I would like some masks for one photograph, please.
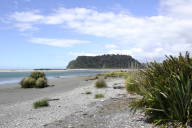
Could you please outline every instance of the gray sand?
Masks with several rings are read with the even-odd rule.
[[[46,88],[40,89],[33,88],[27,89],[25,89],[21,88],[19,84],[15,84],[1,85],[0,88],[0,105],[5,104],[10,104],[17,103],[29,100],[35,99],[41,97],[46,97],[47,95],[60,93],[63,92],[69,91],[75,88],[83,86],[90,83],[90,81],[85,81],[85,78],[87,77],[75,77],[71,78],[60,78],[49,80],[49,85],[54,85],[56,86],[51,86]]]
[[[117,98],[113,99],[111,98],[101,102],[97,102],[89,104],[89,108],[85,111],[79,111],[72,114],[68,116],[61,120],[56,121],[49,124],[43,125],[47,128],[96,128],[148,128],[152,125],[144,122],[144,115],[140,112],[132,113],[129,107],[130,97],[131,96],[120,96]]]
[[[75,78],[64,78],[66,79],[59,78],[54,80],[50,80],[49,84],[51,85],[54,84],[55,86],[42,89],[21,89],[18,84],[9,85],[0,87],[0,128],[42,128],[46,127],[51,128],[57,128],[58,125],[61,128],[70,128],[74,127],[77,128],[90,128],[94,127],[101,128],[124,128],[128,127],[137,128],[143,127],[148,128],[152,126],[146,123],[140,119],[142,118],[142,113],[138,113],[134,115],[128,110],[130,110],[127,105],[127,99],[121,99],[117,101],[113,99],[124,97],[128,98],[128,99],[134,97],[127,93],[125,89],[115,89],[111,88],[115,85],[124,86],[124,80],[120,78],[107,79],[108,88],[96,89],[94,86],[95,80],[85,81],[85,77],[77,77]],[[50,106],[45,108],[35,109],[31,106],[33,102],[43,98],[58,98],[59,100],[54,101],[50,101]],[[94,94],[101,93],[106,96],[102,99],[94,99]],[[122,101],[123,103],[120,109],[116,105],[121,103]],[[88,95],[84,93],[91,90],[92,94]]]

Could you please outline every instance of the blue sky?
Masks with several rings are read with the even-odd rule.
[[[192,48],[192,38],[190,34],[192,29],[192,1],[190,0],[108,0],[28,0],[1,0],[0,5],[0,68],[62,68],[66,66],[70,60],[74,59],[79,55],[91,55],[114,54],[125,54],[130,55],[142,62],[155,60],[159,61],[163,60],[165,54],[169,54],[176,55],[180,52],[189,51],[191,52]]]

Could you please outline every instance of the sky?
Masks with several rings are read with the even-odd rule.
[[[106,54],[117,54],[130,55],[141,62],[160,61],[164,60],[166,55],[177,55],[186,51],[192,52],[192,38],[191,34],[192,30],[192,0],[0,0],[0,69],[22,69],[45,68],[65,68],[69,61],[73,60],[78,56],[83,55],[92,56]]]

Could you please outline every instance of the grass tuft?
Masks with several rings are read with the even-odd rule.
[[[38,88],[42,88],[47,87],[47,79],[45,73],[41,72],[32,72],[29,76],[22,79],[20,83],[21,87],[24,88],[34,88],[34,87]]]
[[[27,78],[23,78],[20,83],[22,88],[33,88],[35,84],[36,80],[34,78],[30,77],[25,77]]]
[[[36,109],[41,107],[45,107],[49,106],[49,104],[48,99],[41,99],[43,100],[39,100],[33,103],[33,107]]]
[[[46,76],[44,72],[33,72],[30,74],[30,78],[31,77],[37,80],[39,78],[46,78]]]
[[[131,72],[130,74],[125,81],[125,86],[126,90],[130,93],[135,93],[139,94],[140,92],[139,83],[138,85],[135,81],[136,77],[138,77],[138,72]]]
[[[95,94],[95,98],[97,99],[102,98],[104,98],[104,95],[102,94]]]
[[[97,88],[103,88],[107,87],[107,85],[104,79],[102,78],[100,78],[96,81],[95,86]]]
[[[47,86],[47,80],[44,78],[38,78],[36,81],[35,87],[38,88],[43,88]]]

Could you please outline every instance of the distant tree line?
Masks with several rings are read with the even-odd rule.
[[[144,65],[140,63],[140,62],[128,55],[122,55],[106,54],[108,55],[94,56],[79,56],[74,60],[73,60],[68,64],[67,68],[71,69],[88,68],[132,68],[130,69],[137,68],[143,68],[144,66]]]

